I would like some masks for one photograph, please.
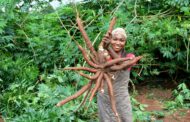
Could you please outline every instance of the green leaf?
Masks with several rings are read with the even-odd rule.
[[[182,106],[183,104],[184,97],[183,96],[179,94],[176,98],[176,102],[177,100]]]

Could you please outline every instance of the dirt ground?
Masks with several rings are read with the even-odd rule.
[[[137,91],[140,91],[136,98],[141,104],[145,104],[148,106],[144,109],[147,111],[163,111],[164,113],[164,117],[160,118],[153,117],[151,118],[152,122],[157,122],[155,121],[162,122],[190,122],[190,109],[188,110],[177,110],[177,111],[172,113],[166,112],[164,112],[164,106],[162,101],[171,100],[172,94],[172,90],[170,89],[165,90],[160,88],[149,88],[145,86],[146,87],[143,87],[137,88]]]
[[[0,117],[0,122],[4,122],[1,116]]]

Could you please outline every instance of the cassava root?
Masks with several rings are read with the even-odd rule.
[[[76,43],[84,58],[84,59],[90,67],[68,67],[63,69],[66,70],[72,70],[76,71],[82,76],[90,80],[90,81],[87,85],[83,86],[80,90],[73,95],[61,101],[57,104],[57,106],[61,106],[78,97],[87,91],[87,93],[83,101],[79,107],[84,104],[90,93],[89,101],[93,101],[92,100],[98,90],[102,93],[104,93],[104,85],[107,85],[108,89],[107,89],[109,94],[111,106],[113,112],[118,119],[119,117],[118,112],[117,112],[115,99],[114,92],[112,84],[112,80],[109,75],[110,71],[117,71],[125,69],[132,66],[133,65],[143,57],[139,56],[132,59],[126,58],[120,58],[115,52],[110,45],[107,50],[108,50],[113,60],[109,61],[110,62],[105,62],[104,58],[100,51],[97,52],[94,48],[85,30],[84,29],[82,22],[78,15],[77,16],[76,21],[78,25],[78,27],[81,33],[85,43],[87,47],[90,52],[89,56],[86,49],[84,49],[77,41]],[[111,30],[112,31],[116,21],[115,17],[111,20],[109,28],[106,34],[106,35],[110,35]],[[91,76],[80,72],[81,70],[90,72],[95,74]],[[102,42],[101,41],[100,46],[102,46]],[[94,88],[91,87],[95,86],[94,87]]]

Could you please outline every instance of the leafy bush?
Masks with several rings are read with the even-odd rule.
[[[38,2],[34,7],[29,0],[18,6],[19,1],[8,0],[1,0],[0,3],[0,32],[0,53],[1,57],[0,62],[0,110],[4,118],[8,121],[97,121],[97,116],[96,99],[91,103],[91,107],[81,109],[75,113],[72,112],[80,102],[82,97],[67,104],[59,109],[54,106],[59,100],[65,98],[78,90],[83,85],[88,82],[75,73],[71,72],[63,72],[61,69],[67,66],[87,65],[83,61],[81,53],[78,50],[73,40],[77,41],[84,46],[83,40],[75,22],[76,10],[79,12],[86,30],[96,49],[107,29],[110,21],[113,16],[118,17],[116,27],[122,27],[127,30],[128,36],[126,48],[127,52],[133,52],[137,55],[145,55],[141,61],[140,66],[136,66],[132,72],[132,78],[135,83],[143,82],[147,78],[152,77],[161,78],[159,77],[170,79],[168,82],[175,81],[173,82],[179,84],[183,81],[187,81],[190,79],[189,70],[189,48],[190,44],[189,37],[189,11],[190,9],[188,0],[162,0],[158,2],[154,0],[133,1],[107,0],[89,1],[75,6],[72,4],[58,8],[57,10],[52,9],[48,2]],[[187,92],[188,84],[185,88],[183,84],[177,89],[179,94],[176,98],[176,103],[180,106],[184,106],[189,97]],[[141,111],[136,107],[134,116],[146,114]],[[34,11],[29,11],[32,5]]]
[[[182,83],[178,85],[177,89],[174,90],[173,93],[174,100],[172,101],[170,101],[166,102],[166,108],[170,110],[179,108],[189,108],[190,106],[189,102],[190,100],[190,91],[187,87],[185,83]]]

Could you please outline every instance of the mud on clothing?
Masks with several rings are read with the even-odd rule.
[[[113,89],[115,97],[116,103],[116,108],[119,115],[120,121],[121,122],[131,122],[133,121],[132,116],[132,110],[129,93],[128,90],[128,85],[130,77],[130,68],[128,68],[128,69],[115,72],[113,75],[115,80],[112,81]],[[111,105],[106,83],[105,81],[104,93],[98,92],[97,99],[98,106],[98,110],[99,118],[100,122],[117,122],[117,120],[111,108]],[[132,56],[131,54],[130,56]]]
[[[113,89],[115,97],[116,102],[116,106],[121,122],[132,122],[132,110],[131,106],[130,97],[128,91],[128,86],[130,71],[127,70],[124,70],[116,72],[115,77],[116,78],[115,81],[111,82],[113,83]],[[116,118],[111,108],[110,98],[109,97],[108,92],[106,87],[103,89],[105,90],[104,93],[99,92],[97,96],[98,110],[99,114],[99,118],[100,122],[116,122]]]

